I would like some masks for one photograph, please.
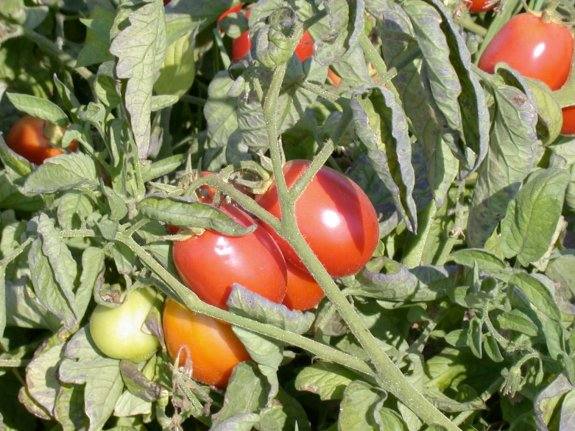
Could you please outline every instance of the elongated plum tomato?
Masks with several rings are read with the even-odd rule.
[[[248,360],[249,356],[241,342],[236,336],[229,325],[212,318],[194,313],[172,300],[166,300],[163,315],[163,329],[166,346],[169,354],[174,360],[179,356],[179,365],[183,366],[187,360],[191,360],[193,378],[205,384],[214,385],[221,388],[225,387],[234,368],[238,363]]]
[[[563,123],[561,133],[567,135],[575,135],[575,106],[571,106],[569,107],[563,108],[562,113],[563,111]]]
[[[298,310],[302,311],[311,309],[317,306],[324,296],[324,292],[314,279],[306,272],[287,262],[287,282],[286,295],[283,304],[293,310]]]
[[[139,288],[128,293],[122,304],[113,308],[102,305],[97,306],[91,316],[89,326],[90,335],[95,345],[102,353],[110,358],[128,360],[138,363],[150,358],[158,348],[159,344],[157,338],[146,330],[144,325],[147,317],[153,308],[159,308],[158,297],[151,288]]]
[[[537,79],[545,83],[553,90],[560,88],[567,80],[570,70],[573,54],[574,41],[572,33],[566,25],[543,18],[530,12],[517,15],[510,19],[493,38],[482,55],[478,64],[481,69],[489,73],[493,73],[497,63],[505,63],[526,77]]]
[[[465,0],[465,3],[470,13],[477,13],[486,12],[492,10],[498,2],[498,0]]]
[[[6,140],[7,144],[11,149],[31,162],[38,165],[43,163],[48,158],[52,157],[65,153],[62,149],[51,145],[50,141],[46,135],[49,127],[59,127],[52,125],[41,119],[29,116],[20,119],[13,125],[8,134]],[[71,151],[77,150],[77,144],[74,140],[67,148]]]
[[[295,203],[295,214],[298,226],[309,246],[332,276],[343,276],[355,273],[363,267],[373,254],[379,239],[379,227],[376,212],[368,197],[357,184],[345,176],[327,167],[322,167]],[[283,171],[288,186],[293,185],[309,166],[310,162],[306,160],[294,160],[285,164]],[[276,216],[281,218],[281,211],[276,187],[274,183],[259,199],[260,205]],[[301,268],[303,265],[292,248],[281,238],[269,229],[279,245],[287,261]]]
[[[203,234],[173,243],[172,256],[176,268],[187,286],[206,302],[224,309],[233,283],[239,283],[244,287],[276,303],[281,303],[286,294],[286,268],[284,259],[278,247],[263,227],[259,226],[254,232],[238,237],[230,237],[207,229]],[[256,223],[247,213],[230,204],[224,204],[219,208],[243,226],[248,227]]]

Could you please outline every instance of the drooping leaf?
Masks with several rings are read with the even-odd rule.
[[[57,344],[43,351],[35,357],[28,365],[26,369],[26,384],[27,390],[30,396],[48,412],[52,414],[55,407],[56,399],[60,384],[58,380],[57,370],[63,348],[63,344]]]
[[[117,34],[110,45],[110,52],[118,58],[116,69],[117,77],[127,80],[124,99],[126,108],[130,115],[130,120],[140,159],[145,159],[148,153],[150,142],[151,125],[150,120],[152,91],[165,57],[166,39],[166,27],[163,4],[158,1],[145,2],[145,3],[130,13],[128,19],[130,24]]]
[[[366,383],[361,381],[353,381],[345,388],[344,395],[341,403],[338,424],[339,429],[343,429],[353,431],[357,431],[376,428],[376,417],[379,413],[375,406],[383,397]]]
[[[351,105],[356,133],[358,137],[368,150],[368,158],[380,178],[393,195],[397,209],[401,214],[411,232],[417,232],[417,210],[413,197],[413,192],[415,184],[415,175],[411,160],[411,142],[408,131],[407,119],[399,102],[393,92],[383,87],[374,87],[352,99]]]
[[[481,247],[505,215],[509,202],[514,198],[526,176],[534,169],[541,155],[541,144],[536,135],[537,113],[536,109],[526,95],[516,88],[503,83],[495,77],[489,81],[495,101],[493,122],[488,155],[479,169],[467,226],[467,236],[468,244],[473,247]]]

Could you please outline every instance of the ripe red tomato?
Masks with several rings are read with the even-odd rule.
[[[296,202],[295,213],[299,229],[313,251],[332,276],[343,276],[355,273],[363,267],[373,254],[379,239],[379,227],[376,212],[368,197],[357,184],[345,176],[327,167],[322,167]],[[283,172],[288,186],[293,185],[311,163],[306,160],[293,160],[284,165]],[[276,186],[272,185],[259,199],[260,205],[278,217],[282,217]],[[302,268],[302,264],[294,250],[270,228],[270,231],[280,246],[287,261]]]
[[[233,283],[238,283],[250,290],[276,303],[281,303],[286,294],[286,270],[285,261],[278,247],[263,227],[259,226],[254,232],[240,237],[231,237],[208,230],[198,236],[191,237],[185,240],[174,242],[172,252],[173,261],[185,284],[203,300],[224,309]],[[247,227],[256,223],[247,213],[230,204],[224,204],[220,208],[240,224]]]
[[[537,79],[545,83],[553,90],[560,88],[567,80],[570,70],[573,53],[573,35],[568,27],[561,23],[545,19],[533,13],[522,13],[511,18],[493,38],[483,53],[478,64],[481,69],[492,74],[497,63],[503,62],[527,77]]]
[[[286,295],[283,303],[289,308],[293,310],[308,310],[314,308],[325,296],[323,291],[314,279],[306,272],[288,263],[287,266],[287,280]]]
[[[45,133],[48,123],[41,119],[29,116],[25,116],[17,121],[10,130],[6,138],[7,145],[13,150],[31,162],[38,165],[43,163],[45,159],[65,153],[62,149],[52,145]],[[77,144],[74,140],[68,147],[69,152],[77,150]]]
[[[179,366],[184,365],[187,359],[191,359],[193,378],[205,384],[214,385],[221,388],[225,387],[234,368],[238,363],[249,360],[249,356],[243,345],[233,332],[229,325],[212,318],[194,313],[169,298],[165,303],[163,315],[163,329],[166,346],[170,357],[174,359],[179,355]]]
[[[470,13],[477,13],[486,12],[492,10],[498,2],[500,0],[465,0],[466,7],[467,7]]]
[[[218,23],[222,21],[225,18],[230,15],[238,12],[242,10],[243,6],[242,2],[237,4],[229,8],[222,13],[220,15],[217,20]]]
[[[569,107],[563,108],[562,113],[563,111],[563,123],[561,133],[567,135],[575,135],[575,106],[571,106]]]

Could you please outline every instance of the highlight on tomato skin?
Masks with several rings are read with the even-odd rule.
[[[26,116],[19,119],[10,129],[6,137],[6,143],[12,150],[36,165],[42,164],[46,159],[60,155],[65,153],[65,150],[52,145],[46,134],[48,126],[57,127],[39,118]],[[71,151],[76,151],[78,145],[76,141],[72,141],[66,150]]]
[[[280,250],[264,227],[258,226],[255,231],[245,235],[236,237],[228,236],[209,230],[181,241],[174,241],[172,248],[172,259],[177,270],[185,284],[203,300],[212,305],[226,309],[226,303],[233,285],[237,283],[273,302],[281,303],[285,297],[287,276],[285,262]],[[246,212],[231,204],[223,204],[219,208],[243,226],[248,227],[256,223]]]
[[[322,167],[297,200],[295,208],[295,214],[298,226],[305,240],[331,276],[338,277],[354,274],[364,267],[371,257],[379,241],[379,225],[376,212],[369,198],[358,185],[349,178],[328,167]],[[283,172],[288,186],[292,186],[310,165],[308,160],[291,160],[284,165]],[[275,216],[281,218],[281,211],[276,187],[274,183],[258,200],[259,204]],[[287,262],[305,270],[303,264],[291,246],[268,227],[268,230],[281,249]]]
[[[241,342],[233,332],[230,325],[212,318],[195,313],[174,301],[169,299],[165,302],[162,319],[165,342],[170,357],[174,360],[179,357],[179,366],[184,366],[188,360],[191,362],[193,378],[203,383],[221,388],[226,388],[230,376],[235,366],[241,362],[249,360],[249,355]]]
[[[562,112],[563,114],[563,122],[562,126],[561,133],[565,135],[575,135],[575,106],[571,106],[569,107],[563,108]]]
[[[307,271],[303,271],[290,263],[286,263],[287,269],[287,278],[286,295],[283,304],[292,310],[296,310],[303,311],[315,308],[324,297],[324,291]]]
[[[526,12],[512,17],[492,39],[481,56],[478,64],[479,68],[488,73],[494,73],[495,68],[498,63],[505,63],[526,77],[540,80],[546,84],[553,90],[559,89],[566,81],[569,75],[573,56],[574,42],[573,35],[569,27],[562,23],[530,12]]]

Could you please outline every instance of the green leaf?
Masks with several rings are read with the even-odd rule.
[[[402,3],[402,7],[408,15],[412,23],[415,37],[422,54],[427,73],[424,75],[429,81],[431,92],[438,109],[442,114],[449,127],[459,135],[460,143],[454,142],[453,147],[461,160],[466,161],[465,148],[459,147],[465,145],[465,137],[463,123],[463,110],[460,104],[460,97],[463,89],[452,57],[461,55],[456,49],[450,50],[447,36],[444,32],[445,23],[437,9],[431,5],[421,0],[410,0]],[[446,33],[453,38],[456,37],[446,29]],[[471,115],[466,111],[464,115]]]
[[[19,110],[31,116],[36,117],[61,126],[65,126],[70,122],[65,112],[57,105],[46,99],[26,94],[12,93],[7,92],[6,95],[11,103]]]
[[[193,83],[195,76],[195,57],[194,52],[195,38],[196,34],[195,32],[185,34],[178,39],[172,42],[166,49],[165,57],[161,68],[159,77],[155,83],[154,88],[157,93],[162,94],[174,95],[178,98],[187,93]],[[170,32],[170,25],[174,21],[168,21],[168,35]]]
[[[406,424],[403,421],[400,415],[393,410],[384,406],[380,411],[381,417],[378,423],[382,428],[381,429],[385,430],[404,431],[408,431]]]
[[[564,291],[570,291],[571,295],[575,295],[575,254],[564,254],[556,257],[551,260],[546,270],[546,275],[556,283],[560,285]]]
[[[483,249],[477,249],[470,248],[459,250],[451,254],[451,259],[457,263],[473,269],[476,266],[482,271],[490,273],[498,273],[506,269],[507,265],[495,255]]]
[[[566,170],[548,169],[539,171],[530,176],[525,184],[508,207],[507,213],[501,224],[501,248],[507,258],[517,257],[518,261],[524,266],[539,260],[548,250],[553,240],[557,225],[562,211],[566,188],[570,178]]]
[[[256,226],[252,226],[244,227],[236,222],[223,212],[212,206],[197,202],[189,201],[183,199],[150,196],[141,201],[138,205],[140,212],[147,217],[172,225],[184,227],[192,227],[210,229],[231,236],[241,236],[253,231]]]
[[[77,315],[81,318],[85,313],[92,297],[96,285],[103,282],[105,267],[105,255],[102,249],[94,247],[87,247],[82,254],[82,271],[80,277],[80,283],[75,296],[75,307]]]
[[[238,122],[236,112],[238,104],[238,98],[229,94],[231,89],[238,86],[231,78],[227,71],[220,71],[211,79],[208,89],[208,96],[207,101],[204,107],[204,113],[207,123],[207,130],[209,138],[213,141],[216,146],[222,146],[226,145],[229,137],[238,127]]]
[[[0,135],[0,158],[4,164],[12,169],[17,173],[22,176],[28,175],[32,170],[33,166],[28,160],[16,153],[10,148],[7,145],[1,133]]]
[[[407,119],[401,106],[393,92],[383,87],[374,87],[365,92],[353,98],[351,102],[355,131],[358,137],[368,150],[368,157],[379,177],[392,194],[394,198],[396,207],[412,232],[417,232],[417,210],[413,196],[413,192],[415,184],[415,175],[411,160],[411,141],[409,136]]]
[[[568,392],[563,400],[561,408],[561,412],[559,430],[569,430],[575,428],[575,390],[570,390],[572,391]]]
[[[254,366],[244,362],[236,366],[230,379],[226,392],[223,407],[213,416],[213,425],[220,425],[227,420],[243,413],[253,413],[258,411],[266,405],[267,401],[267,386],[265,381],[257,372]]]
[[[126,88],[124,97],[126,108],[130,115],[130,120],[139,155],[141,159],[147,158],[150,141],[151,125],[150,121],[152,92],[154,83],[159,75],[159,71],[164,60],[166,43],[166,26],[163,8],[163,4],[158,1],[146,2],[128,15],[129,25],[120,31],[114,38],[110,47],[110,52],[118,58],[116,73],[119,78],[127,80]]]
[[[80,19],[80,22],[86,26],[87,30],[85,40],[77,59],[77,66],[87,66],[106,62],[113,58],[109,51],[110,43],[110,33],[114,22],[115,14],[113,8],[103,7],[106,3],[102,2],[92,9],[89,18]]]
[[[88,419],[83,411],[84,395],[84,388],[79,386],[63,384],[60,384],[59,392],[58,393],[54,410],[54,417],[61,425],[63,430],[73,430],[86,429],[88,426]]]
[[[65,154],[47,159],[44,163],[28,176],[22,189],[25,194],[32,195],[62,191],[72,190],[85,187],[88,188],[94,188],[98,186],[96,167],[92,158],[82,153],[73,153],[71,154]]]
[[[85,392],[84,409],[90,421],[89,431],[98,430],[102,428],[110,416],[122,392],[123,386],[119,366],[119,361],[100,356],[94,349],[87,336],[86,328],[84,327],[76,333],[66,345],[64,358],[59,368],[59,376],[61,381],[78,385],[85,385]]]
[[[522,333],[531,337],[537,336],[538,332],[538,327],[526,314],[517,309],[516,309],[497,315],[497,321],[500,327],[505,330],[516,331],[514,332]]]
[[[6,327],[7,319],[6,317],[8,313],[7,307],[6,294],[6,269],[4,265],[0,265],[0,338],[4,337],[4,332]]]
[[[560,322],[560,313],[558,307],[551,294],[545,285],[532,275],[525,273],[517,273],[511,278],[510,283],[518,288],[520,291],[539,313],[556,322]]]
[[[94,210],[92,203],[88,197],[81,193],[72,191],[63,195],[62,197],[57,200],[57,214],[58,222],[63,229],[79,228],[88,216],[91,215]]]
[[[352,381],[345,389],[343,398],[340,407],[340,411],[338,421],[338,428],[342,430],[351,431],[361,431],[369,429],[377,429],[377,424],[375,415],[379,415],[379,412],[374,412],[374,406],[380,402],[384,397],[377,393],[367,383],[360,381]]]
[[[295,388],[300,391],[310,392],[319,395],[321,400],[340,400],[343,398],[345,389],[355,378],[353,373],[346,369],[337,365],[326,362],[317,362],[312,365],[304,368],[297,374],[295,381]]]
[[[152,403],[148,401],[142,399],[136,396],[128,391],[124,391],[118,399],[114,409],[114,416],[121,417],[127,417],[141,415],[147,415],[151,414],[152,408]]]
[[[178,102],[178,98],[176,95],[160,95],[152,97],[151,106],[151,111],[154,112],[159,111],[163,109],[171,106]]]
[[[58,365],[64,344],[58,344],[42,351],[36,355],[26,368],[26,387],[29,395],[48,412],[52,413],[55,407],[56,399],[60,384],[58,377]]]
[[[298,334],[304,334],[310,329],[315,317],[312,313],[305,313],[298,311],[288,309],[286,306],[272,302],[260,296],[237,284],[233,286],[227,302],[229,309],[240,315],[245,316],[263,323],[267,323]]]
[[[495,100],[493,124],[488,155],[479,169],[467,226],[467,240],[469,245],[473,247],[483,246],[507,211],[508,204],[514,198],[526,176],[534,169],[542,153],[541,144],[536,135],[537,113],[536,109],[526,95],[516,88],[502,83],[498,77],[492,77],[489,82]]]
[[[28,264],[30,268],[30,277],[34,288],[34,292],[42,306],[60,319],[66,328],[71,328],[75,325],[76,319],[73,312],[73,292],[64,289],[57,281],[49,259],[43,253],[41,240],[38,239],[33,242],[28,255]]]
[[[558,406],[560,398],[565,394],[573,390],[573,385],[568,380],[564,374],[559,374],[547,387],[540,392],[538,394],[534,401],[534,411],[538,429],[548,429],[547,424],[551,418],[556,407]]]
[[[445,47],[434,50],[433,43],[438,43],[439,38],[434,37],[431,45],[427,47],[422,42],[425,32],[435,32],[426,26],[420,29],[419,44],[425,59],[430,68],[430,80],[434,97],[451,128],[460,135],[461,142],[452,143],[447,141],[456,155],[465,163],[470,171],[475,171],[483,161],[488,150],[489,130],[489,114],[484,92],[481,86],[479,79],[474,70],[474,66],[464,38],[452,17],[452,13],[439,0],[425,0],[435,8],[441,17],[441,23],[440,28],[444,33],[449,50],[448,57],[445,57]],[[453,109],[447,110],[445,106],[447,102],[440,86],[433,92],[433,82],[445,79],[444,72],[448,76],[453,76],[453,72],[446,72],[449,64],[453,65],[461,86],[461,92],[456,99],[462,116],[462,127],[458,127],[459,121],[454,121],[451,113]],[[431,60],[434,56],[436,57],[442,52],[443,61]],[[473,157],[470,157],[469,150],[473,151]],[[433,24],[429,24],[433,28]]]

